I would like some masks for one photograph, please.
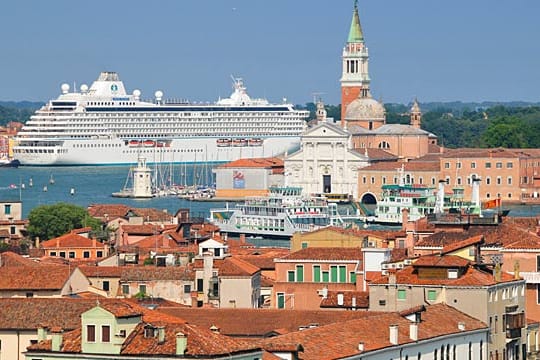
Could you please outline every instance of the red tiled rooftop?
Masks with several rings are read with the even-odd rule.
[[[43,242],[39,245],[44,249],[59,248],[94,248],[94,241],[86,237],[79,235],[76,233],[69,233],[56,238],[51,239]],[[104,244],[98,241],[95,241],[95,247],[104,248]]]
[[[479,244],[483,244],[484,242],[484,236],[482,235],[478,235],[467,239],[450,244],[444,247],[443,248],[441,253],[444,255],[454,251],[458,250],[474,245]]]
[[[401,168],[403,166],[405,171],[427,171],[440,172],[440,162],[403,162],[399,162],[378,162],[363,168],[359,170],[360,172],[379,171],[393,171],[395,172],[397,168]]]
[[[223,262],[219,269],[219,275],[224,276],[250,276],[260,271],[258,267],[238,258],[232,257],[227,257]]]
[[[65,285],[73,270],[73,267],[58,265],[41,265],[39,266],[11,267],[0,267],[0,290],[60,290]]]
[[[320,305],[321,308],[345,308],[349,309],[353,308],[364,309],[369,309],[369,291],[332,291],[328,290],[327,297],[322,299]],[[338,294],[343,294],[343,303],[341,306],[338,302]]]
[[[271,157],[269,158],[245,158],[236,160],[222,165],[217,168],[264,168],[283,167],[284,163],[282,159],[275,157]]]
[[[39,263],[24,257],[11,251],[0,253],[0,267],[5,267],[26,266],[38,266]]]
[[[292,253],[291,254],[280,259],[276,259],[276,262],[280,262],[286,260],[348,260],[355,261],[363,259],[363,254],[361,248],[348,248],[326,247],[309,247],[297,251]]]
[[[466,259],[459,256],[453,255],[446,255],[442,256],[438,255],[428,255],[419,257],[413,264],[413,267],[465,267],[469,265],[470,261]]]

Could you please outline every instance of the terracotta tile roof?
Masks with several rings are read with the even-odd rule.
[[[150,208],[135,208],[120,204],[93,204],[88,207],[88,211],[90,216],[104,220],[108,219],[111,220],[118,218],[126,218],[130,212],[137,216],[144,218],[145,221],[171,222],[173,216],[165,210],[161,210]]]
[[[457,232],[455,231],[440,231],[423,238],[416,243],[414,247],[443,247],[480,235],[484,235],[484,242],[483,247],[504,247],[513,243],[518,239],[529,239],[534,242],[539,238],[537,234],[531,233],[530,229],[535,229],[535,227],[520,226],[520,220],[512,219],[506,219],[500,224],[496,226],[477,226],[471,227],[467,230]]]
[[[56,238],[51,239],[43,242],[39,245],[44,249],[61,248],[93,248],[93,240],[75,233],[69,233]],[[103,248],[106,246],[102,243],[96,240],[95,247],[99,248]]]
[[[474,245],[479,244],[483,244],[484,242],[484,236],[482,235],[478,235],[467,239],[453,243],[443,247],[441,254],[446,254]]]
[[[531,237],[526,237],[528,238],[523,238],[516,241],[505,246],[505,248],[501,251],[503,252],[507,250],[540,250],[540,238],[536,237],[537,238]]]
[[[224,260],[219,269],[219,276],[251,276],[260,271],[258,267],[250,263],[238,258],[233,257],[229,257]]]
[[[346,308],[350,309],[352,308],[365,309],[369,308],[369,291],[332,291],[328,290],[327,297],[322,299],[320,305],[321,308]],[[338,294],[343,294],[343,305],[338,305]],[[353,298],[355,299],[353,305]]]
[[[52,265],[43,265],[39,266],[13,267],[0,267],[0,290],[60,290],[65,285],[74,269],[73,267]]]
[[[453,255],[446,255],[442,256],[438,255],[428,255],[419,257],[413,264],[413,267],[466,267],[470,264],[470,261],[466,259],[459,256]]]
[[[455,279],[450,279],[446,278],[442,279],[436,279],[418,278],[417,267],[413,266],[408,266],[396,272],[395,271],[396,280],[396,284],[413,285],[455,286],[490,286],[498,283],[490,272],[480,270],[473,267],[469,266],[465,273]],[[389,276],[385,275],[371,281],[369,286],[380,285],[385,285],[389,284]],[[501,274],[501,282],[507,282],[516,281],[512,276],[503,272]]]
[[[440,158],[518,158],[534,156],[539,156],[529,149],[516,149],[494,148],[490,149],[478,148],[461,148],[459,149],[452,149],[444,153]]]
[[[388,262],[389,263],[401,262],[408,258],[407,252],[408,254],[408,252],[406,248],[393,248],[390,253],[390,258]]]
[[[374,148],[367,148],[367,154],[370,161],[391,160],[397,160],[398,158],[397,156],[382,149]],[[364,149],[356,149],[359,153],[364,154],[366,154],[365,153]]]
[[[322,247],[309,247],[297,251],[292,253],[291,254],[280,259],[276,259],[276,262],[279,262],[283,260],[346,260],[357,261],[363,259],[363,254],[361,248],[352,248]]]
[[[279,257],[281,255],[271,254],[270,256],[260,255],[233,255],[233,257],[240,259],[253,265],[263,270],[275,270],[275,265],[274,258]]]
[[[105,302],[97,304],[101,307],[113,314],[117,318],[124,318],[138,316],[142,316],[143,314],[142,308],[135,306],[131,303],[125,302]]]
[[[230,243],[231,239],[226,242],[229,246],[230,252],[232,255],[253,256],[265,256],[273,259],[285,256],[290,254],[290,250],[286,248],[267,248],[245,247],[232,247]]]
[[[0,253],[0,267],[5,267],[26,266],[37,266],[40,264],[37,262],[10,251]]]
[[[187,338],[187,347],[184,356],[189,358],[210,357],[221,355],[226,355],[233,356],[237,353],[241,353],[249,351],[256,351],[261,348],[254,344],[238,339],[234,339],[221,335],[210,330],[185,323],[176,321],[172,322],[157,318],[156,322],[147,323],[147,320],[138,324],[125,340],[120,351],[121,355],[155,356],[160,355],[176,355],[176,334],[183,333]],[[81,353],[81,328],[63,334],[63,340],[60,352]],[[159,343],[157,336],[149,337],[145,336],[145,328],[149,326],[154,328],[163,327],[165,335],[163,343]],[[51,340],[47,340],[28,347],[28,352],[37,351],[51,351]]]
[[[300,359],[319,360],[328,360],[330,353],[332,359],[345,358],[359,355],[358,344],[364,342],[364,353],[392,346],[389,340],[389,325],[398,325],[398,344],[401,345],[415,342],[409,338],[410,321],[396,313],[383,313],[347,321],[343,323],[336,323],[286,334],[271,338],[260,340],[259,344],[266,348],[266,343],[270,349],[275,343],[300,344],[304,351],[299,353]],[[462,323],[467,331],[487,329],[485,324],[445,304],[436,304],[428,307],[422,315],[422,321],[418,326],[418,340],[420,341],[451,334],[458,334],[462,332],[458,327],[458,323]]]
[[[349,229],[333,226],[328,226],[330,227],[321,228],[305,234],[306,235],[313,234],[319,232],[331,232],[353,236],[356,236],[360,238],[364,238],[366,236],[370,236],[377,237],[383,239],[394,239],[398,237],[405,237],[407,232],[400,230],[396,231],[390,230],[384,230],[362,229]]]
[[[357,311],[323,310],[248,309],[184,308],[171,308],[161,307],[158,311],[186,320],[188,322],[202,327],[209,328],[213,325],[219,327],[221,334],[238,337],[262,337],[278,330],[278,328],[280,333],[296,331],[301,327],[305,327],[314,324],[322,325],[350,320],[364,317],[374,312]]]
[[[261,276],[261,281],[260,286],[263,287],[273,287],[275,282],[275,279],[271,278],[267,276]]]
[[[359,171],[360,173],[372,171],[395,171],[403,165],[405,171],[427,171],[440,172],[440,162],[412,162],[379,162],[360,169]]]
[[[125,267],[117,266],[98,266],[82,265],[78,267],[86,277],[116,277],[120,278]]]
[[[284,167],[284,160],[276,157],[271,157],[269,158],[245,158],[236,160],[219,166],[218,168],[265,168]]]
[[[136,266],[134,267],[124,267],[120,279],[121,282],[134,281],[155,281],[186,280],[194,280],[195,275],[193,271],[186,267],[178,267],[174,266],[168,267],[144,266]]]
[[[124,224],[120,226],[122,231],[130,235],[152,235],[161,233],[161,229],[159,226],[150,224],[138,225],[137,225]]]

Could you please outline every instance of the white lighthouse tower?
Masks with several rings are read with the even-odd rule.
[[[146,158],[140,157],[139,156],[137,166],[133,172],[133,191],[132,198],[148,198],[153,197],[152,190],[152,170],[148,167],[146,162]]]

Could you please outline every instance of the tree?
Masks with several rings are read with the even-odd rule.
[[[90,216],[85,208],[76,205],[64,203],[59,203],[52,205],[47,205],[39,206],[31,210],[28,218],[29,222],[28,231],[31,240],[38,236],[40,240],[46,240],[60,236],[67,233],[76,228],[91,227],[95,231],[101,230],[101,222]]]

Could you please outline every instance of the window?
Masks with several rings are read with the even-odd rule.
[[[11,226],[10,229],[10,233],[11,235],[15,235],[16,233],[16,228],[15,226]]]
[[[190,294],[191,292],[191,285],[189,284],[185,284],[184,287],[184,294]]]
[[[536,272],[540,272],[540,255],[537,255],[537,259]]]
[[[304,269],[303,265],[297,265],[296,268],[296,281],[299,282],[303,282],[304,280]]]
[[[330,266],[330,281],[333,282],[338,282],[338,267],[334,265],[332,266]]]
[[[379,306],[385,306],[386,304],[386,300],[382,299],[380,300],[379,301]]]
[[[436,299],[437,293],[436,295],[436,290],[428,290],[428,292],[427,296],[429,301],[435,301]]]
[[[327,271],[322,271],[322,280],[323,282],[328,283],[329,281],[329,272]]]
[[[457,162],[456,164],[456,168],[459,169],[463,168],[462,167],[462,163],[461,162]]]
[[[508,177],[507,178],[507,183],[508,185],[512,185],[512,177],[510,176]]]
[[[536,285],[537,295],[537,304],[540,304],[540,284],[537,283]]]
[[[406,290],[404,289],[398,289],[397,295],[397,299],[400,300],[405,300],[406,298]]]
[[[27,292],[26,294],[26,298],[33,298],[34,295],[33,292]]]
[[[302,242],[301,247],[303,249],[307,248],[308,247],[308,243],[306,242]]]
[[[491,184],[491,180],[490,177],[486,177],[486,184],[489,185]]]
[[[287,270],[287,281],[290,282],[294,282],[295,280],[295,272],[293,270],[289,270],[288,272]]]
[[[451,163],[448,162],[444,163],[444,167],[445,169],[449,169],[450,168],[450,164]]]
[[[76,258],[75,257],[75,253],[74,251],[70,251],[68,255],[70,259]]]
[[[103,325],[101,328],[101,341],[104,342],[110,342],[110,326],[108,325]]]
[[[95,325],[87,325],[86,328],[86,338],[87,342],[95,342],[96,340],[96,336],[95,329],[96,331]]]
[[[497,185],[501,185],[502,181],[502,180],[500,176],[499,175],[496,179],[496,183]]]
[[[146,294],[147,288],[145,284],[140,284],[139,287],[139,292],[143,294]]]
[[[277,308],[280,309],[284,309],[285,307],[285,294],[283,293],[277,293]]]
[[[475,169],[476,167],[476,163],[475,162],[471,162],[470,167],[472,168],[470,169]]]
[[[59,253],[59,256],[63,258],[67,257],[66,256],[66,253],[62,251],[62,252]]]
[[[99,258],[103,257],[103,251],[97,251],[97,253],[96,257]]]
[[[83,258],[88,259],[86,258],[90,258],[90,252],[88,251],[84,251],[83,254]]]
[[[485,166],[486,169],[491,168],[491,162],[487,162],[486,161]]]
[[[110,285],[109,281],[103,281],[102,286],[103,290],[105,291],[109,291],[110,289]]]
[[[353,271],[352,270],[349,274],[350,282],[354,284],[356,284],[356,273]]]
[[[507,162],[506,167],[509,168],[513,168],[513,163],[511,162]]]
[[[499,169],[500,169],[504,166],[502,166],[502,162],[497,162],[496,164],[496,168]]]
[[[50,254],[51,258],[53,256],[57,256],[57,255],[56,251],[51,251]]]
[[[313,282],[320,282],[321,280],[321,266],[319,265],[314,265],[313,268]]]
[[[124,295],[128,295],[129,293],[129,285],[127,284],[123,284],[122,287],[122,292]]]
[[[456,269],[448,269],[448,278],[451,279],[457,279],[458,277],[458,270]]]

